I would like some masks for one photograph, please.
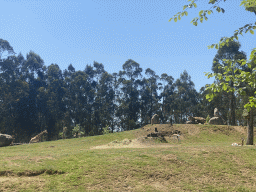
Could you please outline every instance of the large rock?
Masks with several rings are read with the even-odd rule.
[[[213,117],[209,120],[209,124],[216,125],[224,125],[224,122],[222,118],[220,117]]]
[[[195,122],[190,121],[186,121],[186,124],[194,124]]]
[[[190,120],[185,123],[190,124],[198,124],[199,123],[204,124],[206,121],[206,119],[202,117],[193,117],[189,116],[188,119]]]
[[[4,146],[8,146],[12,143],[14,139],[11,135],[5,134],[0,134],[0,147]]]
[[[154,116],[153,114],[153,117],[151,118],[151,122],[152,126],[154,124],[160,124],[159,117],[156,113]]]

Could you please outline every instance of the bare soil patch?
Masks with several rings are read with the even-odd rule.
[[[149,124],[134,132],[136,139],[131,140],[127,139],[125,139],[122,141],[113,141],[106,145],[96,146],[95,146],[90,149],[98,149],[119,148],[138,148],[159,147],[171,147],[175,146],[168,143],[161,143],[161,140],[165,140],[168,141],[172,140],[178,142],[177,138],[176,138],[172,136],[175,131],[179,131],[180,133],[180,138],[181,140],[185,139],[186,134],[192,135],[196,135],[200,133],[200,128],[197,127],[197,125],[190,124],[179,126],[181,125],[160,124]],[[166,134],[163,138],[159,137],[153,138],[155,137],[146,137],[151,133],[155,133],[155,129],[157,129],[158,133],[162,132]],[[158,141],[159,143],[156,142]]]

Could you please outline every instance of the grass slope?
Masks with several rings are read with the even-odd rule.
[[[255,175],[256,169],[256,146],[231,147],[232,142],[240,142],[241,137],[246,137],[246,129],[242,127],[199,125],[175,125],[171,127],[168,125],[148,125],[140,129],[116,133],[105,135],[54,141],[27,145],[11,146],[0,148],[0,191],[256,191],[256,179]],[[162,143],[158,140],[143,139],[142,137],[153,131],[156,126],[158,130],[181,130],[181,141],[179,142],[171,137],[166,137],[167,143]],[[139,136],[142,139],[136,141]],[[129,139],[133,141],[126,143]],[[94,148],[98,145],[98,149]]]

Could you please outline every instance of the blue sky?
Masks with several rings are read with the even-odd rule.
[[[22,53],[24,57],[31,50],[40,55],[46,66],[56,62],[63,71],[71,62],[77,71],[85,69],[86,64],[92,64],[94,60],[103,64],[107,72],[112,73],[122,71],[122,66],[128,59],[132,59],[138,63],[143,70],[142,74],[146,77],[145,70],[150,67],[159,77],[163,73],[170,75],[176,80],[185,69],[190,75],[197,91],[206,84],[213,82],[213,78],[209,79],[205,77],[204,72],[211,72],[212,61],[217,51],[216,49],[208,49],[207,46],[218,42],[222,36],[232,36],[235,31],[246,24],[255,22],[255,14],[245,11],[244,7],[240,6],[241,0],[236,0],[220,2],[219,6],[225,9],[225,13],[218,13],[215,9],[213,14],[207,15],[208,21],[199,22],[196,28],[191,22],[194,17],[198,17],[198,11],[209,9],[214,6],[207,3],[209,0],[197,2],[197,8],[188,9],[188,16],[184,16],[179,22],[167,22],[171,17],[182,10],[183,6],[190,3],[186,0],[62,0],[0,0],[1,4],[0,21],[0,38],[8,41],[16,53]],[[238,37],[242,46],[240,50],[244,51],[249,58],[251,50],[256,46],[256,37],[248,33]]]

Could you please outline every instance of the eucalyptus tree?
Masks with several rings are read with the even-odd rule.
[[[158,90],[161,83],[158,83],[159,77],[154,71],[149,68],[147,68],[145,72],[145,73],[148,77],[147,82],[147,88],[149,89],[150,93],[149,97],[150,101],[150,109],[149,114],[151,118],[154,114],[159,113],[159,115],[161,111],[160,108],[160,102],[159,104],[160,97],[158,95],[157,90]]]
[[[228,45],[225,45],[218,49],[217,53],[214,58],[213,60],[212,71],[215,73],[219,73],[223,74],[225,72],[220,68],[220,65],[226,66],[225,62],[223,62],[223,59],[232,59],[236,60],[241,59],[246,59],[246,55],[243,51],[239,51],[241,45],[239,42],[235,41],[231,41]],[[229,93],[225,92],[225,96],[226,95],[228,96],[224,99],[227,101],[228,106],[226,106],[226,111],[231,115],[225,114],[225,116],[228,116],[228,120],[230,125],[236,125],[235,114],[236,104],[235,102],[236,100],[234,91]],[[240,67],[242,66],[237,62],[233,64],[235,64],[235,68],[229,72],[229,74],[233,75],[236,68],[240,68],[245,69],[245,66]],[[231,80],[230,79],[229,84],[231,88],[235,88],[234,84],[235,83]],[[224,82],[221,80],[216,79],[216,83]],[[227,37],[222,37],[223,41],[226,41]],[[236,73],[238,74],[238,70]]]
[[[25,113],[20,110],[19,104],[21,103],[23,98],[28,97],[29,93],[29,85],[25,82],[19,79],[20,73],[20,64],[19,60],[20,56],[18,58],[15,56],[9,56],[0,62],[0,72],[1,70],[0,77],[0,111],[1,121],[0,125],[1,127],[1,131],[10,134],[14,132],[21,130],[21,125],[17,125],[18,118]]]
[[[197,100],[198,96],[196,91],[194,87],[194,84],[191,79],[191,76],[189,76],[186,70],[180,75],[180,78],[175,81],[176,90],[175,91],[175,97],[176,111],[175,116],[176,114],[176,119],[179,123],[184,123],[189,115],[193,116],[193,114],[196,114],[195,108],[197,104]],[[181,117],[177,118],[179,115]]]
[[[138,63],[130,59],[129,59],[122,65],[123,71],[118,72],[120,77],[119,80],[122,84],[121,89],[123,96],[117,112],[117,116],[121,117],[121,122],[124,127],[122,128],[129,130],[134,129],[136,126],[137,121],[139,117],[139,110],[140,112],[139,105],[139,92],[138,88],[139,84],[140,81],[139,81],[138,77],[141,76],[142,69],[140,68]],[[126,75],[127,79],[124,78]]]
[[[151,113],[151,93],[149,80],[144,77],[141,81],[140,79],[139,85],[140,89],[139,88],[140,102],[140,122],[141,120],[140,126],[143,126],[149,123],[150,123]]]
[[[15,53],[12,46],[11,46],[7,40],[4,40],[0,38],[0,63],[1,61],[2,53],[6,51],[7,51],[9,55],[11,54],[15,54]]]
[[[113,83],[113,76],[111,75],[106,72],[104,73],[103,73],[99,82],[99,88],[97,94],[97,96],[101,98],[100,101],[99,106],[100,110],[98,110],[99,115],[98,116],[99,118],[97,119],[96,117],[94,124],[100,124],[99,128],[99,133],[102,133],[103,129],[103,128],[108,126],[112,128],[112,132],[113,130],[114,124],[113,119],[114,121],[114,115],[115,103],[114,101],[115,95]]]
[[[57,64],[51,64],[51,65],[47,67],[46,75],[46,79],[47,87],[45,91],[41,92],[42,96],[46,97],[47,103],[48,113],[43,115],[47,116],[46,117],[47,125],[48,129],[47,130],[49,134],[49,138],[58,138],[58,134],[62,127],[62,121],[64,117],[63,117],[66,110],[65,104],[63,99],[66,92],[67,91],[65,87],[62,72]]]
[[[160,90],[163,90],[160,96],[161,97],[163,101],[162,102],[162,112],[163,120],[165,123],[168,119],[172,124],[173,107],[174,97],[174,88],[175,90],[174,82],[174,78],[171,76],[169,76],[165,73],[164,72],[161,76],[161,80],[164,82],[164,86],[162,87],[161,85]]]

